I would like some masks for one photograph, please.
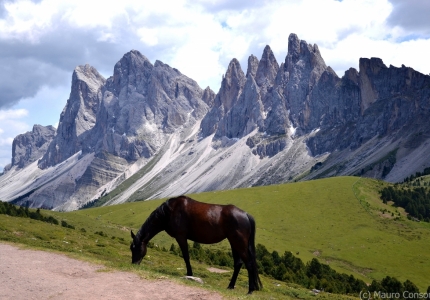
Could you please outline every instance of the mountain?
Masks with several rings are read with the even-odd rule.
[[[125,54],[115,66],[113,75],[105,80],[91,65],[79,66],[73,71],[70,97],[62,113],[56,134],[43,139],[44,143],[35,143],[41,134],[27,133],[28,138],[17,137],[14,142],[19,151],[14,151],[11,166],[0,179],[0,197],[4,200],[24,205],[60,210],[73,210],[92,203],[109,205],[122,202],[173,196],[185,193],[227,189],[343,175],[355,175],[378,178],[396,182],[430,165],[429,136],[426,123],[430,116],[430,77],[407,67],[386,66],[380,58],[361,58],[358,71],[351,67],[341,78],[325,63],[317,46],[308,43],[292,33],[288,39],[288,52],[284,62],[278,63],[270,47],[266,46],[260,59],[251,54],[245,73],[237,59],[232,59],[222,80],[220,89],[216,94],[209,88],[201,89],[196,82],[170,66],[159,61],[153,64],[140,52],[133,50]],[[25,156],[22,149],[27,149]]]
[[[14,140],[12,146],[12,162],[4,168],[6,172],[13,167],[23,168],[27,166],[31,163],[37,160],[46,153],[48,147],[55,136],[56,130],[53,126],[48,126],[34,125],[31,132],[27,132],[23,134],[18,135]]]

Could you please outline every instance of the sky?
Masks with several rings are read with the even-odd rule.
[[[127,52],[133,49],[138,50],[153,63],[158,60],[168,64],[195,80],[203,88],[209,86],[217,93],[223,76],[231,59],[237,58],[246,73],[248,56],[252,54],[260,59],[265,45],[270,45],[279,64],[286,59],[289,33],[296,33],[300,39],[312,44],[317,44],[327,65],[331,66],[340,77],[351,67],[358,69],[359,57],[380,57],[387,66],[392,65],[399,67],[403,64],[425,74],[430,74],[430,0],[287,0],[283,1],[259,0],[165,0],[149,1],[123,0],[119,1],[73,0],[0,0],[0,173],[11,160],[13,137],[31,130],[34,124],[57,126],[61,112],[69,96],[72,74],[77,65],[91,64],[106,78],[112,75],[115,63]]]

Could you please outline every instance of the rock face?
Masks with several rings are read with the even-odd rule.
[[[61,114],[56,137],[50,145],[47,151],[39,163],[40,168],[46,168],[57,164],[65,160],[82,149],[84,140],[86,136],[95,124],[96,120],[96,115],[100,105],[101,97],[101,87],[105,84],[105,79],[100,75],[96,69],[88,65],[75,67],[72,77],[72,84],[70,96],[64,109]]]
[[[57,134],[47,148],[38,166],[43,170],[62,164],[67,164],[77,159],[78,161],[66,171],[55,171],[63,174],[51,183],[32,190],[30,196],[16,198],[16,204],[32,202],[34,206],[42,206],[46,208],[58,207],[67,202],[71,204],[62,208],[67,209],[80,206],[90,199],[96,190],[118,178],[132,164],[141,159],[146,160],[151,158],[169,139],[173,133],[189,131],[207,112],[215,97],[213,91],[208,88],[203,91],[195,81],[182,74],[177,70],[159,61],[153,64],[138,51],[132,50],[124,55],[114,68],[114,75],[106,80],[92,66],[78,66],[73,73],[70,97],[61,115]]]
[[[56,129],[52,126],[48,126],[34,125],[32,131],[24,133],[19,135],[13,140],[12,149],[12,160],[10,167],[16,166],[19,168],[23,168],[37,160],[41,158],[47,150],[50,142],[52,141],[55,135]]]
[[[168,140],[168,135],[174,132],[179,128],[192,126],[206,114],[208,107],[205,101],[211,104],[214,95],[210,89],[203,91],[195,81],[182,74],[177,70],[159,61],[152,65],[147,58],[137,51],[133,50],[126,54],[115,66],[113,76],[108,79],[102,90],[102,97],[101,106],[94,129],[88,135],[86,142],[87,148],[84,148],[84,153],[105,151],[130,161],[135,161],[141,157],[148,158],[158,151],[163,144]]]
[[[233,138],[241,138],[247,135],[259,126],[262,126],[263,118],[263,104],[262,104],[257,84],[252,76],[248,75],[245,84],[241,93],[237,100],[234,103],[230,110],[228,110],[219,122],[215,137],[219,138],[224,136],[230,139]]]
[[[279,66],[273,53],[270,47],[267,45],[264,50],[261,58],[258,64],[257,70],[254,76],[257,83],[259,87],[269,87],[273,85],[275,79],[279,69]]]
[[[248,69],[245,77],[239,63],[236,59],[232,60],[223,79],[220,90],[215,99],[214,105],[210,111],[203,120],[201,127],[203,136],[207,136],[215,133],[215,138],[227,137],[228,139],[237,138],[242,138],[257,129],[260,131],[265,131],[265,118],[268,110],[272,108],[271,103],[265,106],[264,102],[271,102],[266,99],[268,93],[272,90],[279,67],[277,62],[270,47],[266,46],[260,61],[252,54],[248,59]]]
[[[430,87],[430,77],[406,67],[397,68],[392,66],[388,68],[383,64],[381,59],[375,58],[367,59],[361,58],[359,74],[354,68],[347,71],[339,84],[328,90],[337,95],[335,99],[328,103],[332,107],[330,112],[324,116],[321,132],[309,141],[308,145],[315,155],[336,150],[349,149],[353,150],[375,137],[391,136],[397,139],[404,135],[408,135],[414,132],[419,135],[426,132],[426,121],[429,111]]]
[[[214,103],[211,109],[203,119],[201,125],[202,135],[205,137],[210,135],[216,132],[220,121],[224,116],[236,103],[241,93],[246,80],[245,76],[237,59],[233,59],[229,65],[225,75],[222,80],[220,89],[214,100]]]
[[[203,91],[203,93],[202,100],[207,104],[209,108],[213,106],[215,97],[216,97],[216,94],[211,90],[209,86]]]
[[[284,69],[285,78],[283,83],[286,102],[290,112],[290,119],[294,127],[296,127],[299,133],[307,133],[318,126],[318,114],[321,112],[312,108],[312,93],[314,88],[317,84],[323,72],[328,70],[327,66],[322,58],[317,45],[308,44],[304,41],[298,39],[297,35],[291,34],[288,41],[288,54],[285,60]]]
[[[77,67],[73,73],[70,97],[61,115],[56,137],[53,128],[34,127],[33,132],[18,136],[14,141],[12,166],[18,166],[0,177],[0,193],[6,201],[33,206],[64,210],[73,210],[95,201],[106,204],[170,196],[186,193],[270,184],[340,175],[359,175],[398,181],[430,165],[430,135],[428,131],[428,120],[430,116],[430,77],[407,67],[386,67],[380,58],[361,58],[358,71],[351,68],[340,78],[324,61],[317,45],[308,44],[292,33],[288,39],[288,52],[284,61],[279,65],[270,47],[266,46],[260,59],[253,55],[249,55],[246,75],[237,59],[232,59],[222,80],[220,89],[216,94],[208,87],[202,90],[196,82],[158,60],[153,64],[140,52],[133,50],[125,54],[115,66],[113,75],[106,80],[93,68],[87,65]],[[42,156],[38,169],[25,169],[28,165]]]

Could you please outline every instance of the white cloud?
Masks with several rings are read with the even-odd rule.
[[[4,145],[8,146],[8,147],[12,145],[13,139],[14,138],[10,138],[10,137],[8,138],[0,138],[0,146],[4,146]]]
[[[44,126],[51,125],[58,123],[61,112],[65,106],[70,92],[70,86],[61,86],[53,88],[48,86],[43,86],[34,97],[24,98],[18,104],[14,106],[15,109],[10,111],[21,112],[22,116],[28,124],[39,124]],[[1,116],[1,110],[0,112],[0,118]]]
[[[31,1],[25,0],[26,1],[5,2],[4,5],[7,15],[6,19],[0,21],[0,38],[10,38],[25,39],[35,43],[41,34],[50,30],[52,16],[57,12],[57,7],[35,3]]]
[[[137,34],[142,42],[149,46],[154,46],[158,44],[158,33],[157,29],[153,28],[144,28],[144,27],[137,30]]]
[[[23,133],[31,129],[31,126],[27,124],[27,123],[20,120],[16,120],[13,118],[7,118],[2,120],[2,128],[3,132],[1,134],[0,132],[0,136],[3,136],[2,138],[7,140],[9,141],[14,138],[17,134]]]
[[[18,119],[24,117],[28,115],[28,111],[25,109],[11,109],[9,110],[0,110],[0,119],[4,125],[3,121],[4,122],[7,122],[14,119]]]
[[[310,1],[268,1],[262,4],[240,2],[235,5],[231,5],[225,1],[200,1],[196,2],[160,0],[135,2],[131,0],[113,1],[68,0],[61,1],[44,0],[39,3],[25,0],[5,3],[8,18],[0,21],[0,37],[19,38],[37,42],[39,37],[66,26],[86,31],[95,30],[97,41],[106,41],[117,44],[125,40],[141,42],[130,42],[132,47],[126,50],[138,49],[145,55],[145,48],[157,48],[164,57],[153,57],[168,63],[199,82],[203,87],[209,83],[216,91],[228,63],[234,57],[240,60],[243,68],[246,72],[246,59],[251,53],[259,57],[265,45],[269,44],[280,62],[284,60],[288,46],[288,35],[293,32],[309,43],[316,43],[323,51],[323,56],[329,65],[333,65],[338,72],[344,72],[347,68],[357,66],[359,57],[366,56],[368,52],[375,52],[385,61],[389,55],[387,49],[398,52],[392,53],[402,59],[406,59],[405,49],[410,49],[406,43],[399,46],[398,40],[410,33],[397,26],[387,26],[387,20],[393,10],[393,5],[387,0],[340,1],[328,0]],[[427,46],[426,39],[416,45]]]

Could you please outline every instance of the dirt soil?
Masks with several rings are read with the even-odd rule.
[[[222,299],[221,295],[195,287],[185,286],[165,279],[159,280],[148,280],[139,278],[136,274],[116,271],[100,272],[105,267],[73,259],[64,255],[41,251],[22,249],[6,244],[0,244],[0,299],[194,299]]]

